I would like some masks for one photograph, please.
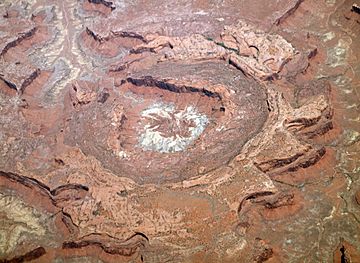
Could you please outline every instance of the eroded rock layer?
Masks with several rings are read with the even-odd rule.
[[[245,142],[260,131],[267,117],[266,95],[262,88],[254,81],[247,79],[237,71],[224,64],[210,62],[191,65],[174,63],[160,64],[147,71],[139,72],[128,77],[108,91],[106,102],[102,91],[93,91],[92,99],[81,94],[92,94],[90,90],[83,90],[90,87],[86,82],[73,86],[72,103],[68,103],[69,113],[72,117],[64,140],[71,145],[78,145],[85,154],[91,154],[101,161],[105,167],[115,172],[121,171],[124,176],[129,177],[138,182],[158,182],[191,178],[201,173],[205,173],[227,163],[237,155]],[[206,77],[212,75],[217,77]]]
[[[360,208],[359,159],[359,18],[356,4],[348,0],[319,2],[298,0],[263,1],[170,1],[162,3],[158,1],[83,0],[79,1],[5,1],[0,4],[0,262],[331,262],[357,262],[360,254],[359,225]]]

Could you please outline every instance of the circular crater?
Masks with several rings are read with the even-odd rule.
[[[223,63],[206,63],[188,65],[173,63],[162,63],[149,70],[137,73],[125,79],[110,92],[107,101],[97,100],[72,110],[72,114],[65,140],[67,144],[80,147],[85,154],[95,156],[104,166],[120,176],[128,177],[139,183],[154,183],[175,182],[190,178],[209,171],[226,164],[240,152],[243,145],[261,129],[267,117],[266,95],[261,86],[254,81],[246,78],[237,71]]]

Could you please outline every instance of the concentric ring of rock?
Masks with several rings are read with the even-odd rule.
[[[90,154],[102,161],[105,166],[119,176],[126,176],[140,183],[179,181],[205,173],[227,163],[239,153],[243,144],[261,129],[267,117],[266,95],[263,88],[254,81],[246,78],[238,71],[222,63],[211,62],[195,64],[163,63],[153,67],[149,70],[136,73],[126,79],[107,95],[106,101],[99,101],[100,91],[103,87],[97,87],[92,98],[77,98],[83,89],[90,86],[85,82],[73,86],[71,93],[72,103],[68,103],[71,119],[65,141],[70,145],[78,145],[85,154]]]
[[[0,261],[74,262],[289,262],[356,261],[360,247],[357,198],[359,165],[358,94],[359,15],[351,10],[352,1],[254,0],[195,1],[51,0],[2,0],[0,6],[0,190]]]

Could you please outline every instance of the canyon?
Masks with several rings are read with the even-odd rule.
[[[196,1],[50,0],[1,0],[0,9],[0,262],[316,262],[360,262],[360,121],[359,117],[360,63],[360,18],[358,2],[345,0],[312,1],[308,0],[226,0]]]

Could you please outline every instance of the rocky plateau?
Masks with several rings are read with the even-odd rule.
[[[0,262],[78,262],[309,262],[360,263],[360,2],[356,0],[208,0],[155,1],[93,0],[0,0]]]

